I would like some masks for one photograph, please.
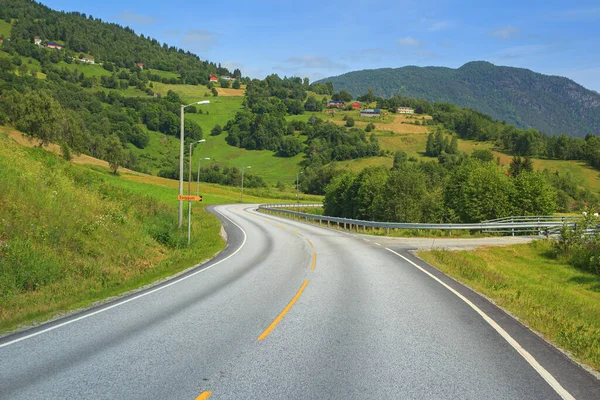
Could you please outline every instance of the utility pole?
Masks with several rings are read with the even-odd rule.
[[[244,180],[244,170],[247,169],[251,168],[251,166],[247,166],[242,168],[242,175],[241,186],[241,190],[240,203],[243,203],[243,198]]]

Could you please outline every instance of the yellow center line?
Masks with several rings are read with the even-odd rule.
[[[313,259],[312,263],[311,270],[315,270],[316,262],[316,256],[317,256],[316,252],[313,252]]]
[[[207,400],[212,394],[212,392],[210,391],[206,391],[202,393],[194,400]]]
[[[257,340],[263,340],[268,337],[271,332],[272,332],[277,325],[289,311],[301,295],[303,291],[307,285],[309,281],[305,280],[303,284],[292,300],[262,334],[258,338]]]
[[[311,248],[314,248],[314,246],[312,242],[308,239],[306,239],[309,244]]]
[[[298,232],[294,230],[290,230],[291,232],[300,236],[303,237],[303,235]]]
[[[283,229],[287,230],[288,229],[284,226],[280,224],[276,223],[275,225]]]

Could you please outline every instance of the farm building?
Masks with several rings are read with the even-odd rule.
[[[228,81],[231,81],[236,79],[229,76],[221,76],[221,79]]]
[[[41,46],[42,42],[42,40],[37,36],[35,36],[34,39],[34,44],[38,46]]]
[[[378,117],[382,114],[381,113],[379,109],[366,109],[360,111],[360,116],[363,117]]]
[[[361,107],[361,103],[359,102],[353,102],[351,105],[352,108],[355,109],[360,109]]]
[[[402,114],[414,114],[414,109],[413,109],[409,107],[400,107],[397,109],[397,113]]]
[[[145,68],[144,67],[144,64],[142,63],[136,63],[136,66],[140,68],[141,69]]]
[[[335,101],[331,100],[333,101],[328,101],[326,105],[327,108],[331,108],[335,107],[340,108],[344,107],[344,104],[346,103],[339,101]]]
[[[210,76],[209,81],[212,82],[217,82],[218,80],[218,78],[212,74],[210,74]]]
[[[95,64],[95,62],[94,57],[90,56],[88,57],[84,57],[78,60],[81,61],[79,62],[90,64]]]
[[[43,45],[47,48],[50,48],[59,49],[59,50],[63,48],[63,46],[55,42],[47,42]]]

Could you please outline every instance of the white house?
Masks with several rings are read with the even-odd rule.
[[[397,113],[402,114],[414,114],[414,109],[407,107],[400,107],[397,109]]]

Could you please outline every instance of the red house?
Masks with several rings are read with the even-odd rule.
[[[63,46],[57,43],[53,42],[47,42],[43,45],[47,48],[50,48],[59,49],[59,50],[63,48]]]
[[[361,107],[361,103],[359,102],[353,102],[351,105],[352,109],[360,109]]]
[[[212,74],[210,74],[210,78],[209,81],[212,82],[218,82],[218,78]]]
[[[145,68],[144,67],[144,64],[142,63],[136,63],[136,66],[140,68],[141,69]]]

